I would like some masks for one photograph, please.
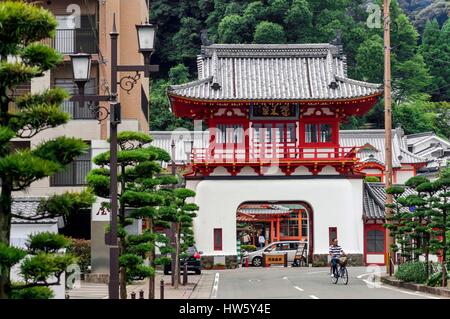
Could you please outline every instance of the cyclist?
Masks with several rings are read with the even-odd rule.
[[[339,262],[339,258],[346,255],[341,246],[338,245],[338,241],[339,240],[335,239],[332,241],[332,245],[329,248],[329,256],[331,257],[331,261],[332,271],[331,277],[335,276],[336,278],[337,276],[337,266]]]

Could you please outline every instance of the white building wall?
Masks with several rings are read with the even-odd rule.
[[[216,179],[187,181],[187,187],[196,191],[195,203],[201,207],[194,221],[194,229],[197,248],[206,255],[236,255],[236,210],[242,203],[250,201],[304,201],[312,207],[314,216],[314,254],[328,254],[329,242],[328,227],[337,227],[339,241],[345,251],[352,254],[363,254],[363,224],[362,217],[363,189],[362,180],[358,179],[296,179],[220,180]],[[223,251],[214,251],[213,242],[213,228],[222,228],[223,238]]]
[[[400,171],[396,171],[396,183],[399,184],[403,184],[409,179],[412,177],[414,177],[414,171],[404,171],[398,170]]]

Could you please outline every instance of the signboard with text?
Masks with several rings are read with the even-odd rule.
[[[298,104],[278,103],[256,103],[251,105],[250,116],[250,120],[269,120],[274,119],[295,120],[299,117],[299,108]]]
[[[110,221],[110,210],[106,207],[105,207],[101,204],[105,202],[108,204],[109,200],[105,198],[97,198],[97,200],[92,206],[91,217],[92,221]]]

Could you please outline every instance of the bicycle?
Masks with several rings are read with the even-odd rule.
[[[337,274],[331,277],[331,281],[333,284],[337,284],[338,280],[341,279],[342,283],[346,285],[348,284],[348,272],[345,264],[339,263],[339,267],[337,270]],[[331,265],[330,271],[330,275],[333,274],[333,268]]]

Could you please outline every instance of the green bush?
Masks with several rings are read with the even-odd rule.
[[[86,273],[88,268],[89,265],[90,267],[91,261],[91,245],[90,240],[81,239],[69,238],[71,242],[71,246],[68,249],[68,253],[70,253],[78,258],[78,262],[82,273]]]
[[[241,250],[244,251],[253,252],[251,251],[256,251],[257,247],[254,245],[241,245]]]
[[[364,178],[365,182],[373,183],[371,182],[381,182],[381,181],[380,177],[376,176],[367,176]]]
[[[425,263],[421,262],[406,262],[408,263],[401,264],[398,268],[397,272],[395,273],[395,277],[403,281],[408,282],[412,282],[421,284],[425,283],[427,279],[426,276],[426,272]]]
[[[13,289],[11,295],[11,299],[50,299],[54,297],[54,293],[53,292],[49,287],[41,286],[37,286],[28,288],[20,289]]]
[[[431,287],[440,287],[442,283],[442,271],[440,271],[432,274],[427,281],[427,283],[426,284]],[[447,279],[450,279],[450,275],[447,274]]]

